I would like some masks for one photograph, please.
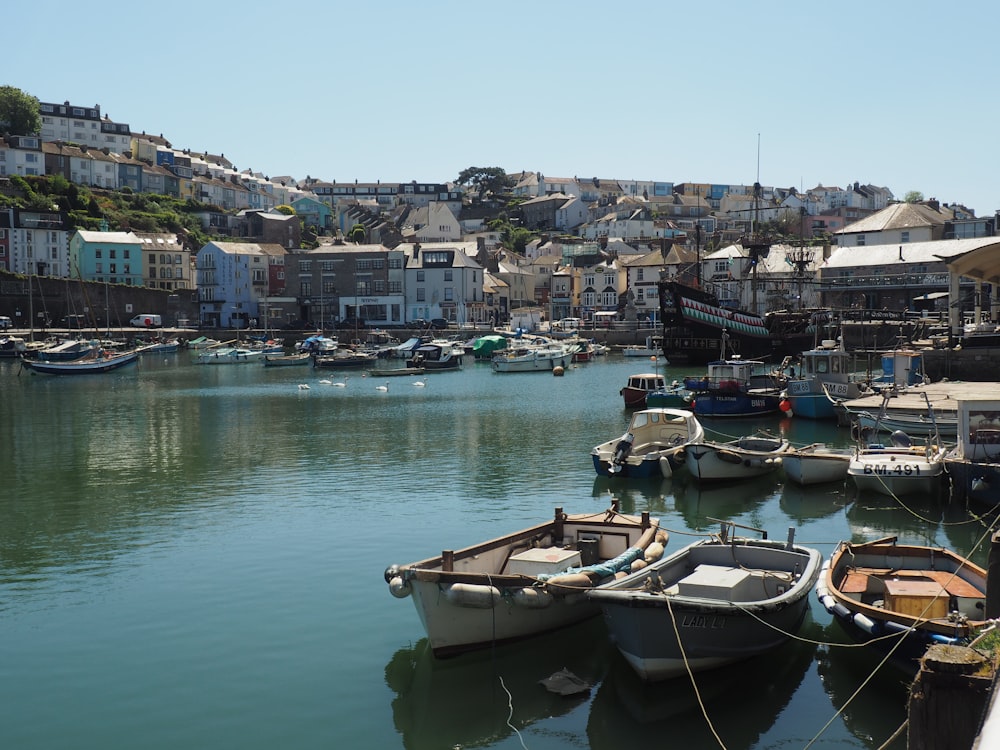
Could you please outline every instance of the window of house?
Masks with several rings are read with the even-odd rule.
[[[856,238],[856,246],[865,246],[866,242],[865,234],[859,234]]]
[[[418,302],[422,302],[426,300],[425,293],[425,289],[421,287],[416,289],[416,299]]]
[[[419,269],[416,273],[416,280],[419,282],[424,282],[425,280],[425,272]]]
[[[454,301],[454,291],[452,287],[446,287],[444,290],[444,301]]]
[[[901,231],[901,236],[900,241],[903,243],[908,243],[910,240],[910,231]]]
[[[449,282],[453,281],[453,271],[449,269],[444,271],[444,281]]]

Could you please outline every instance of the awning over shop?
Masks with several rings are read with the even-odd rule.
[[[924,301],[932,301],[947,297],[949,296],[949,292],[940,291],[938,292],[926,293],[913,298],[913,302]]]

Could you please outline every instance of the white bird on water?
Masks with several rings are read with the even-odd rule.
[[[318,382],[322,385],[332,385],[332,381],[331,381],[327,379],[322,379]]]
[[[299,384],[298,387],[299,390],[309,390],[310,386],[307,384]]]
[[[346,387],[347,385],[348,376],[345,375],[344,380],[342,381],[335,382],[331,383],[332,386],[337,387]]]
[[[426,386],[426,382],[421,380],[417,380],[411,384],[415,387],[424,387]]]
[[[387,392],[388,390],[388,382],[385,383],[387,384],[376,386],[376,390],[378,391]]]

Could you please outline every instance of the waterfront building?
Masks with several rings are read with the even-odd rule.
[[[72,236],[69,243],[69,271],[67,276],[77,277],[82,280],[134,286],[143,286],[144,280],[142,241],[132,232],[95,231],[77,230]]]
[[[41,211],[28,209],[8,208],[0,210],[0,268],[23,275],[54,276],[70,276],[69,240],[72,232],[68,214],[60,211]]]
[[[198,251],[196,261],[200,320],[203,325],[233,328],[246,328],[263,315],[266,300],[271,296],[284,293],[284,287],[272,291],[272,287],[284,281],[284,262],[286,251],[280,245],[270,244],[226,242],[209,242]]]

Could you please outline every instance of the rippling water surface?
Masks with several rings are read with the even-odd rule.
[[[681,477],[649,483],[595,478],[589,448],[622,432],[628,420],[618,392],[629,374],[651,368],[651,362],[612,356],[575,366],[560,378],[545,374],[496,374],[470,358],[462,371],[429,375],[423,389],[407,378],[375,379],[351,373],[344,389],[319,383],[343,374],[300,368],[199,365],[184,351],[112,375],[63,378],[29,375],[12,362],[0,362],[0,744],[12,748],[456,748],[617,748],[663,744],[686,747],[716,746],[688,682],[643,686],[607,642],[600,620],[516,646],[440,662],[430,658],[413,605],[390,597],[381,572],[391,563],[405,563],[544,520],[559,506],[570,512],[603,509],[616,497],[627,512],[651,511],[671,531],[670,550],[716,528],[713,518],[730,518],[783,537],[787,528],[828,554],[837,540],[899,534],[902,541],[941,544],[967,554],[985,530],[961,508],[928,501],[907,507],[840,486],[805,489],[784,485],[781,475],[731,487],[701,489]],[[879,747],[905,718],[906,674],[885,669],[823,730],[879,662],[868,650],[830,647],[846,639],[814,601],[802,637],[773,655],[698,678],[705,710],[728,748]],[[767,428],[799,443],[847,440],[833,425],[772,420],[706,423],[716,437]],[[564,666],[595,685],[587,698],[560,698],[547,693],[537,682]]]

